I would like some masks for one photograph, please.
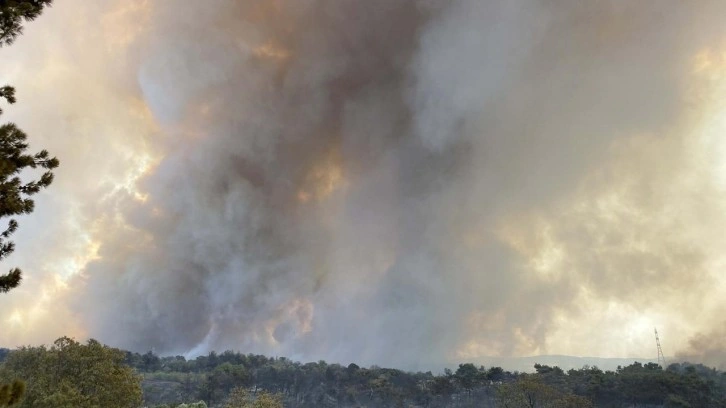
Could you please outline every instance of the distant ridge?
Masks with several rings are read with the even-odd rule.
[[[534,364],[539,364],[559,367],[566,371],[572,369],[578,369],[584,366],[596,366],[604,371],[612,371],[616,370],[618,366],[626,366],[638,362],[644,364],[652,362],[657,364],[657,359],[649,358],[617,358],[595,357],[582,357],[562,355],[542,355],[540,356],[516,357],[482,357],[469,359],[476,364],[487,367],[498,366],[510,371],[530,372],[534,372]]]

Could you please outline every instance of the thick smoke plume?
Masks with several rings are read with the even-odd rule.
[[[60,3],[47,17],[49,26],[68,31],[69,38],[57,43],[56,58],[77,63],[45,74],[51,84],[77,80],[87,104],[76,108],[45,102],[67,112],[63,160],[70,181],[63,183],[64,211],[73,222],[62,229],[92,250],[63,279],[55,301],[80,332],[125,348],[192,355],[225,348],[304,358],[406,366],[489,355],[565,354],[650,356],[652,325],[660,325],[667,353],[688,345],[688,338],[704,330],[722,308],[724,251],[726,172],[720,105],[726,33],[722,22],[726,6],[715,1],[692,4],[612,1],[592,2],[436,0],[215,0],[195,2],[137,0],[91,6],[75,1],[85,18],[105,35],[76,37],[83,29],[59,24],[73,8]],[[30,44],[19,41],[16,48],[53,41],[28,32]],[[26,61],[43,61],[45,47],[26,55]],[[14,305],[31,303],[30,294],[19,293]],[[54,247],[69,251],[71,243],[54,241]],[[48,131],[41,123],[28,130],[41,134]],[[26,326],[15,333],[34,333]],[[118,125],[101,124],[108,117]]]

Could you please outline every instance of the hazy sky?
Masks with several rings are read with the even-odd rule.
[[[18,101],[0,119],[17,123],[30,137],[32,149],[47,148],[62,161],[54,185],[36,199],[36,212],[20,220],[16,253],[3,264],[24,269],[24,285],[0,298],[1,346],[48,342],[59,336],[92,337],[118,347],[189,355],[227,349],[303,358],[415,367],[420,361],[458,361],[477,357],[547,354],[656,357],[653,327],[658,327],[666,355],[691,356],[716,366],[726,363],[726,61],[726,3],[661,1],[301,0],[213,0],[198,2],[166,0],[57,0],[12,46],[0,49],[0,81],[16,86]]]

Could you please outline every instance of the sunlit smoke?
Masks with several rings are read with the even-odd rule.
[[[604,2],[561,5],[550,2],[453,0],[308,0],[175,2],[170,0],[90,2],[66,0],[32,23],[14,46],[2,50],[0,78],[17,86],[20,101],[2,117],[16,122],[31,135],[33,145],[46,147],[63,161],[57,183],[39,199],[37,212],[21,222],[17,255],[8,261],[22,265],[28,277],[21,288],[7,295],[0,319],[10,326],[0,343],[46,342],[59,335],[92,336],[120,347],[190,355],[225,349],[408,367],[495,355],[559,354],[650,357],[655,354],[651,328],[658,326],[666,351],[718,364],[726,346],[717,340],[723,326],[726,210],[726,57],[725,4],[703,3],[664,8],[653,3]]]

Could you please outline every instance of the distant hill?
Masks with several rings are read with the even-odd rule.
[[[534,364],[539,364],[559,367],[566,371],[572,369],[579,369],[585,366],[597,367],[604,371],[615,371],[619,365],[624,367],[637,362],[644,364],[652,362],[656,363],[657,359],[641,358],[617,358],[595,357],[582,357],[562,355],[543,355],[539,356],[515,357],[481,357],[462,362],[470,362],[487,367],[500,367],[508,371],[529,372],[534,372]],[[459,363],[438,363],[436,364],[418,364],[414,370],[438,372],[442,372],[444,368],[449,368],[455,371]],[[11,350],[5,348],[0,348],[0,363]],[[678,361],[689,361],[687,358]]]
[[[543,355],[539,356],[519,357],[480,357],[471,360],[475,363],[487,367],[499,366],[508,371],[530,372],[534,372],[534,364],[539,364],[559,367],[566,371],[572,369],[579,369],[586,365],[591,367],[596,366],[604,371],[612,371],[616,370],[618,366],[627,366],[637,362],[644,364],[652,362],[657,363],[657,359],[647,358],[615,358],[593,357],[583,357],[560,355]]]

